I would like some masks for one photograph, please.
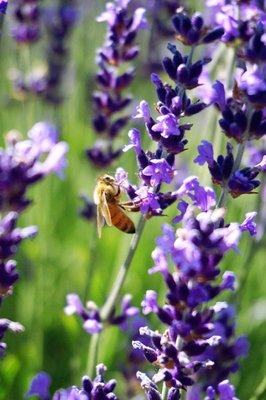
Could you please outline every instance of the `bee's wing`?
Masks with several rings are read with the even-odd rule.
[[[103,215],[101,211],[100,205],[97,205],[97,227],[99,239],[101,236],[101,231],[104,225],[104,219]]]
[[[102,196],[102,204],[101,208],[103,216],[108,226],[112,226],[112,222],[110,213],[108,204],[107,202],[105,193],[103,193]]]
[[[100,238],[101,236],[101,231],[103,226],[105,221],[107,223],[107,225],[112,226],[112,222],[110,213],[108,205],[104,191],[99,198],[98,196],[97,213],[97,222],[98,234]]]

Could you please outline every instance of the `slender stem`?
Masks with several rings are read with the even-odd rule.
[[[97,236],[96,225],[95,223],[92,227],[92,230],[91,239],[88,245],[89,249],[89,264],[87,268],[87,275],[85,288],[84,293],[84,301],[86,301],[88,294],[90,290],[91,284],[93,277],[94,268],[93,267],[96,263],[97,254],[96,247],[96,240]]]
[[[140,239],[145,225],[145,217],[141,216],[134,235],[131,241],[128,253],[124,262],[121,266],[115,281],[111,290],[101,311],[101,318],[103,322],[108,320],[109,317],[113,310],[115,305],[118,298],[132,261]],[[89,376],[93,376],[98,357],[99,344],[100,338],[100,333],[94,335],[91,339],[88,356],[87,369]]]
[[[243,156],[246,144],[246,141],[244,141],[238,145],[237,155],[235,160],[233,169],[233,173],[238,170],[241,164],[241,163]]]
[[[256,400],[263,399],[266,393],[266,378],[265,376],[255,391],[254,395],[249,399],[251,400]]]
[[[179,399],[184,400],[185,400],[186,396],[186,392],[184,389],[181,393],[181,398]]]
[[[166,400],[167,398],[167,394],[168,392],[167,387],[164,381],[162,388],[161,398],[162,400]]]
[[[145,217],[141,216],[135,233],[132,239],[128,253],[124,262],[121,266],[116,279],[114,283],[110,293],[105,303],[102,308],[101,313],[101,317],[103,321],[107,320],[112,312],[119,295],[124,282],[126,277],[137,247],[143,231],[145,224]]]
[[[251,262],[253,259],[254,255],[256,255],[259,249],[265,246],[265,241],[260,241],[256,242],[254,240],[248,250],[248,252],[245,258],[244,264],[241,267],[241,272],[239,278],[239,287],[237,291],[233,292],[231,297],[230,298],[230,303],[235,303],[238,310],[238,312],[241,308],[241,299],[244,292],[245,287],[249,277],[253,263]]]
[[[99,344],[100,333],[92,335],[90,342],[89,350],[89,354],[87,362],[87,370],[88,376],[92,377],[93,376],[95,372],[95,368],[97,364],[98,360],[98,356]]]
[[[188,57],[186,64],[187,68],[188,67],[191,65],[195,49],[195,46],[192,46],[189,54]]]
[[[226,86],[227,90],[231,90],[233,85],[233,76],[236,60],[236,53],[235,51],[231,54],[229,54],[229,60],[231,56],[231,59],[228,64],[227,75]]]
[[[227,201],[228,190],[227,187],[223,187],[223,188],[216,206],[217,208],[224,207]]]
[[[4,14],[0,13],[0,39],[2,35],[3,26],[4,18]]]

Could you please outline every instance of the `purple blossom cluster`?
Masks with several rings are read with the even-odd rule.
[[[253,193],[260,184],[258,177],[259,171],[265,171],[265,163],[266,159],[263,154],[256,164],[250,164],[244,168],[240,168],[245,146],[253,141],[261,141],[266,132],[265,105],[265,90],[266,86],[265,71],[265,57],[266,53],[264,20],[266,14],[259,2],[223,2],[209,1],[208,5],[215,8],[216,21],[225,31],[221,39],[227,43],[234,42],[236,47],[237,69],[234,78],[234,87],[231,95],[227,95],[222,83],[218,81],[210,88],[209,99],[221,113],[219,124],[224,134],[238,144],[238,151],[235,157],[233,144],[227,143],[226,155],[219,154],[215,161],[212,144],[205,140],[198,146],[199,154],[195,161],[200,165],[207,163],[214,184],[221,186],[224,192],[229,192],[234,198],[244,194]]]
[[[263,22],[265,14],[263,2],[253,0],[246,2],[247,1],[206,0],[206,5],[209,19],[212,23],[214,21],[224,29],[224,33],[221,40],[232,45],[237,45],[242,42],[246,42],[250,39],[257,24],[258,19]]]
[[[65,308],[65,314],[70,315],[77,314],[83,322],[83,327],[86,332],[90,334],[96,334],[102,331],[104,322],[113,325],[120,326],[121,329],[125,329],[127,325],[128,319],[133,317],[137,315],[139,311],[136,307],[132,306],[131,301],[132,300],[131,295],[125,295],[121,302],[121,312],[118,314],[116,314],[114,309],[110,315],[107,320],[103,320],[99,309],[95,303],[91,301],[87,302],[86,307],[84,307],[78,295],[76,294],[67,294],[67,304]]]
[[[121,148],[116,149],[113,144],[114,140],[127,125],[129,118],[129,114],[123,115],[121,114],[128,106],[131,102],[131,96],[124,91],[130,86],[134,78],[135,74],[134,68],[127,65],[138,56],[139,49],[135,42],[139,30],[146,27],[145,8],[138,8],[132,13],[129,9],[129,4],[131,0],[117,1],[106,3],[106,9],[97,19],[98,22],[106,22],[107,26],[106,38],[104,44],[97,52],[96,61],[99,69],[96,76],[98,90],[93,93],[94,114],[93,121],[93,125],[96,132],[99,136],[99,139],[94,146],[86,151],[88,159],[97,167],[101,168],[109,166],[121,153]]]
[[[67,42],[74,26],[78,18],[78,10],[76,0],[68,0],[44,9],[43,8],[41,16],[43,19],[36,21],[36,29],[40,30],[40,21],[44,23],[48,39],[45,58],[47,65],[45,71],[30,71],[29,75],[25,76],[19,72],[12,78],[16,96],[23,99],[28,95],[35,95],[43,99],[47,102],[53,104],[60,104],[64,98],[62,91],[62,84],[66,68],[69,50],[68,49]],[[36,2],[26,0],[26,4],[33,4]]]
[[[63,101],[62,84],[67,63],[68,55],[69,52],[67,43],[70,35],[78,19],[78,15],[77,0],[67,0],[49,8],[47,10],[45,14],[45,21],[48,34],[48,43],[46,59],[47,59],[47,73],[43,79],[39,81],[35,87],[35,91],[48,102],[54,104],[58,104]]]
[[[15,41],[19,44],[31,44],[36,42],[40,39],[41,35],[41,31],[40,20],[41,15],[40,0],[15,0],[14,3],[12,12],[14,21],[14,25],[12,29],[12,35]]]
[[[0,0],[0,16],[5,15],[6,13],[7,8],[8,4],[8,1],[6,0]]]
[[[195,160],[196,163],[200,165],[207,163],[212,179],[213,183],[222,187],[226,187],[230,193],[234,198],[243,194],[252,193],[260,185],[260,181],[256,179],[260,171],[265,171],[266,167],[266,157],[262,158],[261,162],[253,166],[249,166],[235,171],[235,161],[233,153],[233,146],[229,143],[227,143],[227,156],[219,155],[216,161],[214,158],[213,151],[213,147],[211,143],[207,141],[202,141],[201,145],[198,146],[199,154]]]
[[[197,383],[197,388],[204,393],[208,386],[212,387],[213,393],[219,393],[219,385],[226,380],[231,372],[235,372],[238,368],[238,359],[246,354],[248,345],[244,337],[235,338],[234,323],[234,314],[231,307],[223,302],[213,302],[222,291],[235,290],[235,275],[231,272],[226,270],[220,278],[221,272],[219,265],[227,252],[237,249],[239,240],[244,230],[253,230],[252,220],[246,221],[242,224],[233,223],[226,225],[224,221],[224,209],[197,213],[190,206],[183,217],[182,228],[175,230],[169,225],[163,225],[163,235],[157,239],[157,246],[153,252],[154,265],[148,273],[160,272],[167,286],[166,300],[163,306],[159,305],[157,293],[153,290],[148,290],[142,303],[143,313],[148,314],[153,313],[159,318],[160,322],[166,325],[166,329],[162,334],[147,327],[140,328],[140,334],[150,339],[150,345],[143,344],[141,339],[133,342],[133,347],[141,349],[146,358],[157,370],[148,386],[147,376],[141,373],[138,374],[147,393],[147,398],[162,399],[156,385],[163,381],[169,389],[168,399],[179,399],[180,390],[189,388]],[[200,395],[192,398],[200,399]],[[214,305],[208,305],[211,300]],[[152,397],[153,391],[157,394]]]
[[[172,183],[177,172],[175,168],[175,156],[186,150],[187,141],[186,134],[192,126],[187,120],[183,122],[184,118],[194,115],[205,109],[207,105],[200,101],[191,101],[186,92],[199,86],[199,79],[204,67],[211,59],[205,57],[193,63],[194,44],[189,55],[183,56],[174,44],[167,45],[172,57],[163,58],[163,65],[167,74],[174,84],[164,83],[157,74],[153,73],[151,79],[157,93],[158,101],[156,105],[157,117],[153,117],[150,107],[146,101],[142,100],[137,108],[137,112],[134,118],[143,120],[148,136],[157,146],[155,151],[142,149],[141,132],[135,128],[129,131],[130,143],[123,149],[126,151],[133,148],[135,152],[139,168],[139,176],[142,183],[139,188],[132,185],[127,181],[126,173],[119,170],[117,174],[117,180],[135,203],[139,203],[141,212],[147,216],[162,214],[164,209],[183,196],[188,196],[194,204],[205,210],[214,205],[215,195],[211,189],[202,187],[195,176],[185,182],[178,190],[165,193],[161,192],[161,185]],[[223,33],[222,29],[213,28],[203,36],[199,30],[198,44],[207,37],[206,43],[213,42],[219,38]],[[176,31],[177,30],[178,21],[187,21],[188,17],[184,14],[178,14],[173,20]],[[196,15],[201,21],[201,28],[204,24],[203,17]]]
[[[33,238],[37,233],[37,226],[31,226],[21,228],[17,227],[17,223],[20,213],[30,205],[31,201],[27,196],[27,192],[30,187],[50,174],[55,173],[61,176],[66,164],[65,156],[68,149],[66,142],[58,142],[58,133],[52,125],[43,122],[39,122],[33,126],[29,132],[27,140],[21,140],[18,132],[12,131],[7,134],[6,141],[6,149],[0,148],[0,186],[1,190],[0,199],[0,210],[1,214],[0,225],[0,303],[6,297],[12,294],[14,285],[19,278],[19,274],[17,270],[17,263],[13,258],[17,252],[20,244],[24,239]],[[22,331],[23,327],[18,323],[13,322],[6,319],[0,319],[0,334],[1,340],[7,330],[18,332]],[[0,355],[3,356],[7,345],[1,341],[0,348]]]
[[[31,382],[30,387],[26,395],[27,398],[34,396],[37,396],[41,400],[117,400],[117,397],[114,392],[116,385],[115,379],[105,381],[104,375],[107,369],[102,363],[96,366],[96,377],[92,380],[87,376],[82,377],[82,387],[73,386],[66,389],[58,389],[52,396],[50,393],[51,378],[47,373],[43,372],[36,375]]]

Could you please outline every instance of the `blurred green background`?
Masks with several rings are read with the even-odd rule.
[[[17,129],[25,136],[29,128],[37,121],[48,120],[59,125],[62,139],[68,142],[70,148],[68,157],[69,163],[63,182],[56,177],[50,177],[32,189],[30,196],[35,202],[20,219],[20,226],[32,224],[39,226],[39,234],[34,240],[23,243],[16,257],[21,277],[12,296],[6,299],[1,309],[2,316],[22,323],[26,329],[24,333],[19,335],[7,334],[8,354],[0,363],[0,400],[22,399],[31,378],[41,370],[47,371],[52,377],[54,389],[79,383],[86,370],[90,337],[83,330],[77,317],[67,317],[63,311],[67,293],[78,293],[83,300],[93,300],[99,305],[103,304],[117,270],[126,253],[131,238],[114,229],[106,228],[100,241],[96,236],[96,227],[78,217],[78,208],[82,205],[78,197],[82,192],[92,196],[96,176],[100,173],[93,169],[84,156],[84,150],[94,142],[95,137],[90,124],[91,114],[91,104],[90,97],[95,87],[94,76],[96,69],[94,62],[96,48],[103,42],[105,27],[94,20],[104,6],[105,1],[95,1],[74,29],[69,42],[70,56],[64,88],[66,99],[63,105],[56,107],[50,106],[37,99],[18,101],[12,97],[12,86],[8,77],[14,67],[26,72],[43,62],[46,43],[41,41],[27,49],[16,45],[10,36],[11,16],[7,13],[4,32],[1,42],[0,70],[1,74],[0,121],[2,144],[5,133],[12,129]],[[252,255],[246,263],[251,244],[251,240],[246,237],[241,242],[239,254],[230,254],[223,262],[222,269],[234,270],[240,278],[246,281],[239,300],[238,333],[246,333],[250,341],[250,354],[242,363],[241,371],[232,379],[237,387],[238,397],[242,400],[250,399],[265,375],[266,367],[266,353],[265,240],[251,248]],[[155,218],[148,221],[123,291],[132,293],[134,304],[139,305],[146,290],[162,288],[160,276],[148,276],[147,271],[152,264],[150,255],[162,223],[170,221],[176,210],[173,206],[167,217]],[[104,333],[100,346],[100,360],[107,365],[112,376],[120,380],[118,391],[123,392],[123,383],[118,371],[118,365],[123,362],[126,350],[130,345],[130,339],[112,327]],[[200,141],[211,137],[211,111],[206,109],[195,122],[189,137],[190,143],[188,151],[180,155],[180,162],[187,165],[190,174],[199,174],[203,184],[210,184],[207,169],[198,170],[192,163],[196,147]],[[152,104],[157,100],[147,73],[143,67],[147,58],[149,30],[140,34],[141,51],[137,67],[137,77],[132,88],[135,103],[144,98]],[[254,209],[257,201],[256,196],[245,196],[228,203],[228,221],[241,221],[246,212]],[[107,172],[113,173],[118,165],[130,171],[132,179],[136,179],[134,155],[127,153]],[[215,137],[216,148],[223,145],[222,136],[218,128]],[[221,70],[227,67],[229,49],[220,62]],[[165,45],[161,43],[161,55],[168,54]],[[127,142],[127,128],[122,141]],[[265,391],[258,399],[266,399]],[[151,322],[156,328],[156,320]]]

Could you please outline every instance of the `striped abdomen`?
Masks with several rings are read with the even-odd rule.
[[[112,224],[117,228],[122,231],[126,233],[132,234],[135,233],[135,227],[133,222],[123,211],[118,204],[112,204],[108,203],[108,206],[111,218]]]

